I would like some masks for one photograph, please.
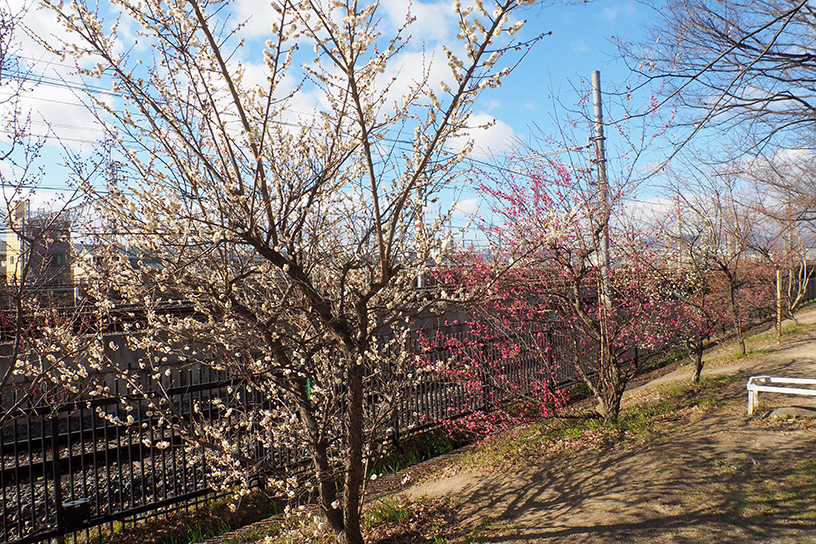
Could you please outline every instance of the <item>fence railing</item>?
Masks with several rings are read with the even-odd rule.
[[[0,495],[3,501],[1,532],[2,541],[24,543],[46,540],[79,530],[136,517],[144,513],[200,497],[212,492],[203,450],[198,456],[183,445],[178,435],[156,424],[156,416],[144,409],[128,410],[121,400],[118,384],[114,383],[111,397],[49,406],[34,406],[24,400],[13,419],[3,424],[0,445]],[[225,394],[231,382],[211,374],[205,377],[202,370],[198,384],[181,370],[176,377],[179,383],[189,384],[167,392],[183,413],[191,414],[193,403],[203,395]],[[4,403],[15,402],[15,396],[25,392],[5,391]]]

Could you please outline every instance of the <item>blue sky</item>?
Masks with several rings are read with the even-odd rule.
[[[588,81],[593,70],[600,70],[603,84],[623,82],[627,75],[624,64],[618,58],[613,38],[639,40],[648,19],[648,8],[629,0],[602,0],[594,3],[575,5],[554,4],[534,8],[523,15],[529,20],[524,30],[526,38],[541,32],[553,32],[538,43],[519,67],[507,78],[499,92],[486,98],[480,106],[508,124],[517,134],[524,135],[532,122],[546,127],[554,113],[551,95],[555,93],[565,105],[573,105],[578,98],[572,90],[581,86],[581,79]]]
[[[604,89],[621,84],[627,77],[625,67],[618,57],[612,37],[635,41],[643,38],[643,29],[649,21],[650,8],[631,0],[598,0],[584,4],[572,5],[562,2],[550,2],[529,8],[519,15],[528,21],[518,38],[522,41],[542,33],[553,33],[542,38],[500,88],[484,94],[474,108],[475,120],[479,122],[495,119],[497,123],[489,131],[474,133],[478,149],[499,153],[507,151],[511,140],[527,140],[534,124],[546,135],[554,135],[553,116],[563,117],[564,112],[553,106],[553,96],[566,106],[573,106],[579,98],[573,88],[587,88],[592,70],[601,70]],[[33,133],[44,134],[48,129],[62,140],[51,139],[42,160],[45,174],[43,186],[32,199],[36,204],[48,200],[64,185],[66,173],[59,165],[66,148],[81,155],[92,152],[97,146],[94,142],[101,134],[93,119],[82,106],[76,90],[86,86],[67,67],[46,53],[31,39],[22,35],[20,54],[36,76],[43,76],[49,84],[29,85],[23,104],[32,111]],[[415,2],[411,8],[418,20],[411,28],[412,38],[407,65],[399,68],[409,76],[420,51],[434,53],[436,63],[444,66],[444,58],[438,54],[440,43],[451,42],[456,31],[449,0],[439,2]],[[267,26],[264,3],[248,0],[237,0],[235,17],[248,19],[246,30],[251,39],[263,39]],[[51,41],[56,36],[65,36],[49,12],[31,8],[26,17],[26,24],[41,39]],[[398,22],[408,4],[407,0],[384,0],[382,4],[384,19]],[[248,67],[261,63],[260,48],[244,47],[242,54]],[[91,83],[101,90],[95,96],[114,101],[116,96],[105,94],[103,80]],[[614,109],[608,115],[616,117]]]

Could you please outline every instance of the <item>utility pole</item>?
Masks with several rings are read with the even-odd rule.
[[[600,75],[600,71],[592,71],[592,81],[594,112],[594,118],[597,178],[598,196],[601,209],[601,222],[600,226],[598,256],[601,278],[601,294],[604,305],[608,310],[611,302],[608,285],[608,269],[610,264],[608,230],[610,212],[609,205],[608,183],[607,179],[604,141]]]
[[[417,245],[416,254],[416,259],[424,258],[424,252],[422,246],[424,242],[425,202],[424,186],[420,182],[416,188],[416,195],[418,208],[417,211],[417,216],[415,220],[415,233]],[[425,288],[426,282],[424,272],[420,271],[417,280],[417,288]],[[419,266],[424,267],[425,263],[420,261]]]
[[[610,322],[612,311],[612,305],[609,286],[609,267],[610,261],[608,231],[610,213],[608,187],[605,158],[600,77],[600,71],[592,71],[592,79],[594,114],[594,137],[596,153],[597,184],[600,209],[600,224],[597,232],[598,240],[598,254],[599,276],[598,287],[599,304],[598,310],[600,335],[599,342],[599,357],[600,369],[607,374],[608,386],[616,391],[620,386],[620,376],[612,352],[610,329]],[[609,415],[604,413],[605,419]]]

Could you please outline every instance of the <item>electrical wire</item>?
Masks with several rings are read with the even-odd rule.
[[[83,83],[68,82],[61,78],[52,77],[44,74],[35,74],[32,78],[32,72],[16,71],[6,71],[5,74],[22,81],[62,88],[84,93],[123,98],[122,94],[100,87]],[[380,141],[393,146],[394,150],[403,153],[413,152],[414,141],[387,136],[388,132],[402,134],[404,128],[395,128],[385,132]],[[466,161],[470,164],[479,165],[488,169],[500,171],[512,175],[525,175],[521,171],[503,166],[494,162],[489,162],[469,156]],[[40,121],[31,121],[34,125],[74,131],[100,131],[102,127],[89,127]],[[61,141],[76,143],[98,144],[99,140],[67,136],[59,136],[44,134],[31,134],[32,137],[40,139],[54,137]],[[52,103],[84,107],[84,104],[60,101],[43,97],[32,96],[31,98]],[[317,119],[321,116],[319,112],[306,112],[295,110],[287,110],[290,114]],[[293,122],[282,120],[273,120],[276,125],[298,128],[302,125]],[[448,158],[457,154],[441,148],[440,153]],[[41,190],[61,190],[54,187],[38,186]],[[0,129],[0,133],[13,134],[13,131]],[[134,140],[129,144],[134,146],[138,143]]]

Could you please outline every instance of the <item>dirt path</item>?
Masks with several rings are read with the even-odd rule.
[[[757,375],[783,375],[789,377],[816,377],[816,312],[816,308],[801,313],[796,319],[805,333],[792,338],[783,338],[782,344],[778,345],[772,331],[760,334],[749,340],[749,350],[757,351],[757,354],[736,360],[733,357],[734,349],[732,345],[716,349],[711,353],[707,353],[705,359],[704,375],[733,375],[748,378]],[[665,383],[678,380],[690,379],[692,372],[691,364],[687,364],[679,367],[674,371],[649,382],[627,391],[624,395],[623,405],[629,405],[642,389],[648,390]],[[805,397],[793,397],[799,404],[803,403],[816,405],[816,399]],[[785,321],[783,328],[792,324],[790,321]],[[781,400],[791,400],[790,396]]]
[[[801,315],[801,332],[777,345],[771,333],[749,344],[755,354],[737,360],[723,350],[708,355],[705,374],[730,374],[741,378],[720,392],[722,404],[711,410],[695,410],[666,423],[673,431],[646,443],[623,442],[601,450],[577,451],[558,458],[529,463],[525,468],[516,471],[486,470],[463,472],[417,485],[407,490],[411,498],[445,496],[451,500],[456,514],[456,529],[447,542],[536,543],[608,543],[617,542],[652,543],[767,542],[816,543],[816,427],[813,423],[779,422],[758,418],[747,420],[745,383],[750,375],[816,376],[816,309]],[[683,367],[627,393],[626,403],[654,394],[657,384],[690,377],[690,369]],[[760,414],[778,406],[809,404],[804,398],[769,394],[761,395]]]

